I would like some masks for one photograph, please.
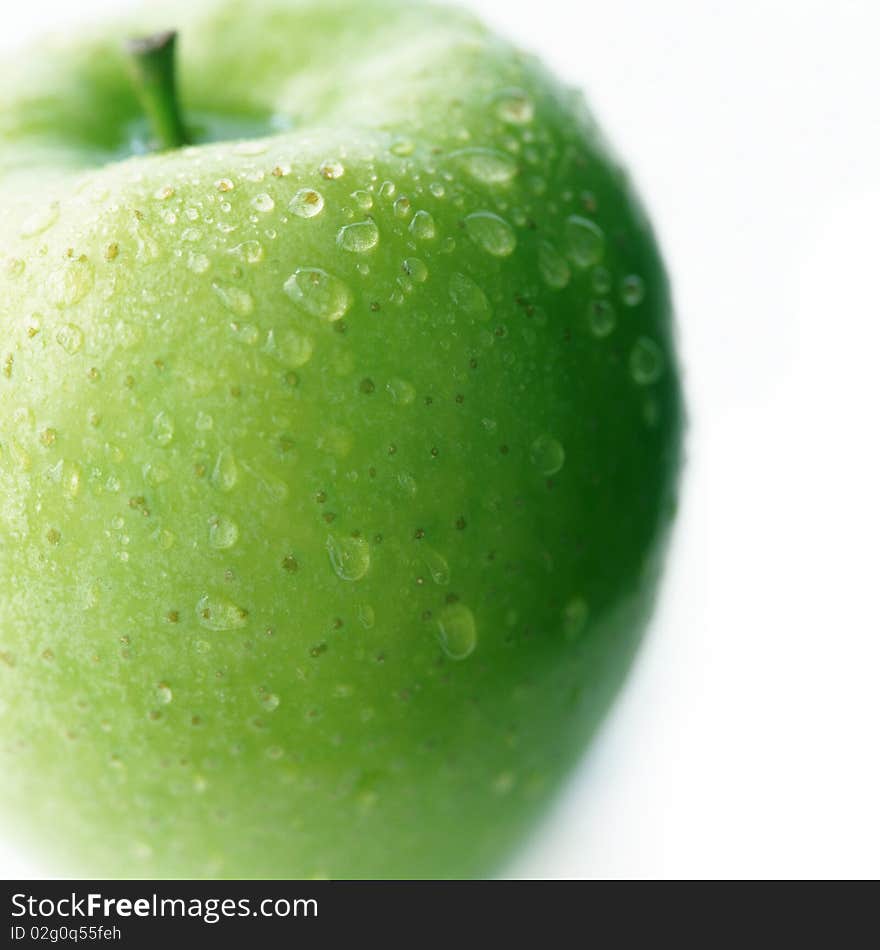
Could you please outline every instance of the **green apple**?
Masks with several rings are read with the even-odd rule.
[[[9,826],[67,872],[107,876],[344,877],[474,876],[493,873],[542,811],[595,728],[629,665],[651,607],[676,491],[683,420],[666,277],[642,209],[578,95],[464,12],[435,6],[349,0],[221,2],[145,12],[141,19],[28,50],[0,74],[0,504],[0,800]],[[178,111],[169,72],[149,72],[161,43],[126,54],[123,40],[169,26],[178,29]]]

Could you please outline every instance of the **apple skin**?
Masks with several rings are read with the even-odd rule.
[[[666,278],[651,231],[631,187],[578,96],[462,11],[389,2],[265,2],[147,11],[140,21],[30,51],[0,74],[0,752],[6,824],[65,872],[112,877],[454,877],[492,874],[535,822],[600,720],[628,668],[652,606],[680,471],[682,411]],[[180,29],[179,67],[184,113],[207,134],[251,137],[126,158],[143,128],[119,47],[122,36],[172,23]]]

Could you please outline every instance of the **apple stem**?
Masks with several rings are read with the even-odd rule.
[[[164,31],[152,35],[128,40],[125,45],[131,67],[133,82],[144,110],[149,120],[157,147],[161,150],[173,149],[189,143],[181,117],[176,89],[175,68],[175,51],[176,31]]]

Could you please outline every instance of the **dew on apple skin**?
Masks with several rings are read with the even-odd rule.
[[[588,309],[587,318],[590,330],[594,336],[600,339],[608,336],[616,327],[616,311],[610,301],[600,299],[591,302]]]
[[[559,290],[567,286],[570,280],[571,272],[568,264],[564,258],[549,241],[543,241],[539,244],[538,253],[538,262],[539,270],[544,281],[551,289]]]
[[[210,267],[210,260],[206,255],[199,253],[190,253],[187,260],[187,266],[193,273],[202,274],[206,272]]]
[[[543,476],[550,476],[561,470],[565,461],[565,450],[559,441],[549,434],[541,434],[531,444],[529,452],[530,461]]]
[[[467,314],[485,322],[491,317],[492,309],[488,299],[482,289],[469,277],[460,273],[454,273],[449,282],[449,295],[455,305]]]
[[[373,205],[373,198],[369,191],[360,189],[353,192],[350,197],[352,197],[360,208],[365,211],[372,209]]]
[[[644,284],[641,278],[638,275],[633,274],[625,276],[621,284],[621,299],[626,306],[635,307],[643,300],[645,291]]]
[[[152,439],[160,446],[167,446],[173,440],[174,434],[174,423],[171,417],[165,411],[160,411],[153,419],[151,435]]]
[[[610,290],[612,285],[612,280],[610,272],[605,268],[601,266],[595,266],[591,272],[591,285],[594,292],[601,295],[607,294]]]
[[[358,606],[357,611],[358,620],[365,629],[369,629],[373,627],[375,622],[375,612],[371,605],[367,604],[362,604]]]
[[[646,337],[640,337],[636,342],[631,352],[629,362],[630,373],[636,385],[649,385],[660,379],[664,370],[664,359],[662,351],[654,341]]]
[[[575,266],[582,269],[590,267],[598,263],[604,255],[605,243],[605,236],[600,227],[592,221],[578,215],[570,215],[565,222],[565,234],[568,247],[568,256]]]
[[[415,213],[409,226],[409,232],[418,240],[432,240],[436,235],[436,226],[433,216],[427,210],[420,210]]]
[[[338,232],[336,242],[341,249],[354,253],[364,253],[374,248],[379,243],[379,229],[373,220],[366,220],[343,226]]]
[[[465,229],[473,241],[482,249],[494,257],[506,257],[511,255],[517,246],[516,236],[512,227],[506,220],[493,212],[485,211],[479,211],[466,216],[464,220]]]
[[[264,259],[265,254],[263,246],[257,240],[249,240],[236,245],[227,252],[245,263],[252,264],[258,263]]]
[[[229,492],[235,487],[238,481],[238,467],[232,450],[228,447],[224,447],[219,453],[211,477],[211,482],[213,486],[224,492]]]
[[[279,360],[287,366],[293,368],[298,368],[306,364],[312,357],[314,350],[313,339],[307,335],[296,330],[291,329],[283,332],[276,337],[272,334],[274,345],[269,348]]]
[[[306,219],[314,217],[321,213],[324,207],[324,197],[317,191],[310,188],[302,188],[296,192],[289,202],[287,207],[290,212],[298,217]]]
[[[409,217],[412,211],[411,200],[406,196],[401,196],[394,202],[393,209],[395,216],[401,219],[405,219]]]
[[[205,593],[199,600],[196,606],[196,616],[200,625],[207,629],[220,632],[244,627],[248,620],[248,612],[244,609],[226,598]]]
[[[334,571],[340,579],[347,581],[355,581],[363,578],[369,569],[371,561],[370,544],[362,537],[337,537],[333,535],[328,535],[326,545],[331,565]]]
[[[583,632],[589,615],[589,608],[585,599],[580,596],[576,596],[567,603],[562,612],[562,632],[567,640],[574,640]]]
[[[221,284],[215,281],[211,287],[225,308],[237,316],[248,316],[254,311],[254,300],[250,293],[240,288]]]
[[[167,705],[171,703],[173,699],[173,691],[167,683],[161,682],[156,686],[156,699],[160,704]]]
[[[47,285],[47,295],[50,302],[58,309],[65,309],[79,303],[92,288],[94,274],[92,266],[86,258],[67,259],[62,265],[50,274]]]
[[[416,396],[416,391],[413,385],[404,379],[394,377],[387,382],[385,387],[390,396],[394,404],[403,406],[412,404]]]
[[[222,178],[215,181],[214,186],[219,192],[224,193],[231,192],[234,188],[234,182],[228,178]]]
[[[532,122],[534,115],[534,104],[526,92],[517,88],[503,89],[494,96],[495,115],[504,122],[516,125],[526,125]]]
[[[239,536],[239,530],[237,525],[232,519],[222,516],[213,516],[209,522],[209,544],[216,550],[227,550],[231,548],[237,543]]]
[[[31,213],[22,223],[19,234],[23,239],[37,236],[46,232],[55,224],[59,216],[59,202],[52,202],[47,206]]]
[[[280,699],[278,695],[268,692],[262,692],[260,696],[260,705],[266,710],[271,712],[276,710],[280,704]]]
[[[455,602],[444,607],[437,620],[438,636],[440,644],[446,655],[455,660],[463,660],[472,654],[477,644],[477,631],[475,621],[471,610],[464,604],[460,602]]]
[[[401,472],[398,476],[398,482],[405,494],[409,497],[415,497],[418,491],[418,485],[416,479],[408,472]]]
[[[328,180],[336,180],[342,177],[345,172],[344,166],[338,160],[332,159],[327,159],[321,163],[318,170],[322,177]]]
[[[518,172],[516,162],[509,156],[497,150],[488,148],[468,148],[451,153],[451,159],[472,178],[480,183],[492,186],[509,184]]]
[[[450,572],[448,563],[445,557],[428,544],[423,544],[421,547],[422,558],[427,568],[434,583],[441,586],[448,585],[450,578]]]
[[[250,201],[251,207],[262,213],[268,213],[275,209],[275,203],[273,198],[267,193],[259,193]]]
[[[56,341],[68,355],[73,355],[80,351],[84,342],[84,335],[81,329],[74,324],[66,324],[59,329],[56,334]]]
[[[405,274],[415,283],[422,283],[426,281],[429,274],[427,266],[421,259],[415,258],[406,258],[402,264],[402,268]]]
[[[300,267],[284,282],[283,291],[307,314],[332,322],[341,319],[349,309],[353,301],[351,292],[346,284],[334,276],[319,268]]]

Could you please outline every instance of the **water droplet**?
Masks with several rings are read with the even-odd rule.
[[[358,537],[346,537],[338,538],[332,535],[328,535],[326,545],[332,567],[337,576],[346,581],[353,581],[361,579],[369,569],[371,561],[371,555],[369,543],[365,539]]]
[[[235,545],[239,536],[239,530],[237,525],[232,519],[221,516],[215,516],[210,519],[209,526],[209,542],[212,547],[218,550],[227,550]]]
[[[218,455],[211,477],[211,483],[220,490],[226,492],[231,491],[238,482],[238,467],[232,450],[227,447],[222,449]]]
[[[341,178],[344,174],[345,170],[343,165],[337,160],[333,159],[326,159],[319,167],[319,172],[326,180],[335,180]]]
[[[373,627],[375,622],[375,612],[371,605],[365,604],[360,604],[357,609],[358,618],[360,622],[365,629],[369,629]]]
[[[226,193],[232,191],[235,187],[233,181],[227,178],[222,178],[215,181],[214,185],[217,190],[222,193]]]
[[[23,221],[20,232],[20,236],[24,238],[28,238],[36,236],[43,233],[53,226],[57,220],[59,215],[59,202],[52,202],[51,204],[32,213]]]
[[[229,249],[229,253],[246,263],[251,264],[259,263],[264,257],[264,248],[257,240],[249,240],[236,245]]]
[[[251,206],[261,213],[267,213],[272,211],[275,207],[275,203],[272,197],[266,193],[259,193],[250,202]]]
[[[645,291],[644,284],[641,278],[637,275],[632,274],[625,277],[622,282],[621,287],[621,298],[624,304],[631,307],[637,306],[643,299]]]
[[[416,480],[412,474],[408,472],[401,472],[398,476],[398,482],[406,495],[413,498],[418,492],[418,485]]]
[[[159,703],[165,705],[170,704],[173,699],[173,693],[170,687],[165,683],[160,683],[156,688],[156,698]]]
[[[173,440],[174,434],[174,423],[171,417],[165,411],[161,411],[153,418],[152,431],[152,437],[156,443],[162,446],[166,446]]]
[[[439,585],[444,586],[449,583],[450,575],[448,563],[446,559],[438,552],[427,544],[423,543],[421,549],[422,556],[425,564],[434,582]]]
[[[411,155],[415,148],[413,141],[407,138],[397,140],[392,143],[389,150],[393,154],[397,156],[404,157]]]
[[[463,603],[457,602],[444,607],[438,619],[438,630],[440,643],[444,651],[451,659],[460,660],[467,658],[475,649],[477,642],[477,633],[474,618],[470,609]]]
[[[511,157],[495,149],[483,148],[468,148],[452,153],[450,157],[468,174],[474,179],[482,183],[492,185],[502,185],[507,184],[513,179],[517,172],[517,166]]]
[[[629,363],[631,376],[638,385],[648,385],[657,381],[662,375],[664,368],[664,359],[662,351],[656,343],[647,337],[640,337],[636,342],[631,352]]]
[[[352,303],[352,295],[347,285],[337,278],[318,268],[299,268],[284,283],[284,291],[296,304],[308,314],[330,321],[339,320],[348,310]]]
[[[555,474],[563,467],[565,460],[565,452],[560,442],[548,434],[543,434],[534,440],[530,448],[530,460],[542,475],[549,476]]]
[[[252,313],[254,309],[254,302],[250,293],[237,287],[224,285],[214,282],[212,288],[225,308],[237,316],[246,316]]]
[[[384,198],[392,198],[396,193],[396,186],[394,182],[386,179],[379,188],[379,195]]]
[[[344,250],[355,253],[362,253],[370,250],[378,244],[379,238],[379,229],[373,220],[366,220],[343,226],[337,234],[337,245]]]
[[[429,272],[427,267],[423,261],[417,258],[408,258],[403,261],[402,267],[406,275],[416,283],[422,283],[427,280]]]
[[[205,628],[214,631],[223,631],[242,628],[247,624],[248,612],[231,601],[223,597],[206,594],[199,599],[196,608],[197,621]]]
[[[595,266],[591,272],[591,284],[594,291],[598,294],[607,294],[611,288],[612,281],[610,272],[606,268],[599,266]]]
[[[190,253],[187,263],[188,268],[193,272],[197,274],[205,273],[210,268],[210,260],[206,255],[198,253]]]
[[[271,712],[276,710],[280,704],[280,699],[275,693],[262,692],[260,699],[260,703],[264,709]]]
[[[534,116],[534,104],[526,92],[516,88],[501,90],[495,97],[495,113],[502,121],[513,124],[522,125],[530,123]]]
[[[369,191],[363,190],[356,190],[351,195],[351,196],[362,210],[367,211],[373,208],[373,198]]]
[[[409,218],[412,209],[410,199],[406,196],[402,196],[395,201],[393,208],[396,217],[403,219]]]
[[[516,247],[516,236],[510,224],[498,215],[487,211],[480,211],[468,215],[464,220],[466,230],[471,239],[486,252],[497,257],[506,257],[513,253]]]
[[[264,140],[248,140],[240,142],[235,145],[233,150],[235,154],[245,156],[255,156],[263,154],[269,149],[269,143]]]
[[[578,596],[569,601],[562,612],[562,628],[564,636],[569,640],[575,639],[583,632],[589,612],[588,604],[583,597]]]
[[[572,214],[565,222],[565,234],[568,245],[569,257],[578,268],[587,268],[599,262],[603,257],[605,244],[604,233],[595,223],[585,218]]]
[[[6,276],[11,279],[19,277],[25,271],[25,263],[22,259],[15,257],[7,257],[4,262],[3,269]]]
[[[491,306],[484,292],[471,278],[459,273],[454,273],[450,279],[449,286],[449,294],[454,304],[467,314],[473,316],[482,321],[488,320],[492,312]]]
[[[538,264],[541,275],[547,285],[553,289],[562,289],[569,283],[571,275],[569,265],[563,257],[549,241],[541,241],[538,250]]]
[[[299,218],[311,218],[319,214],[324,209],[324,198],[318,191],[308,188],[303,188],[296,192],[288,204],[288,210]]]
[[[60,327],[56,334],[56,340],[63,350],[70,355],[77,353],[82,347],[84,342],[84,335],[81,329],[77,326],[73,324],[68,324]]]
[[[417,240],[432,240],[436,235],[436,228],[434,219],[430,213],[424,210],[420,210],[415,213],[409,227],[410,232]]]
[[[415,388],[408,381],[398,378],[393,378],[386,383],[386,389],[391,396],[393,403],[400,405],[409,405],[414,401],[416,394]]]
[[[303,366],[311,359],[314,349],[312,338],[295,330],[286,330],[275,340],[273,335],[275,354],[281,362],[292,368],[297,368]]]
[[[82,300],[91,289],[94,275],[92,266],[85,258],[69,259],[60,267],[50,274],[47,285],[47,291],[50,302],[58,309],[62,309],[72,306]]]
[[[588,321],[591,332],[598,338],[606,337],[614,330],[616,323],[616,313],[612,304],[606,300],[594,300],[590,304],[588,311]]]

